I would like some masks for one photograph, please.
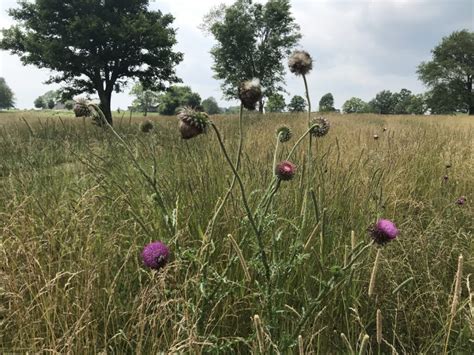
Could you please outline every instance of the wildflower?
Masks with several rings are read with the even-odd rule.
[[[292,133],[290,128],[286,126],[282,126],[278,128],[276,132],[277,137],[281,143],[282,143],[286,142],[290,140],[292,136]]]
[[[328,120],[327,119],[323,117],[318,117],[320,118],[315,118],[311,120],[310,125],[315,127],[311,128],[310,134],[315,137],[320,137],[325,136],[328,132],[330,128],[330,124]]]
[[[463,205],[466,203],[467,199],[465,196],[462,196],[458,198],[455,203],[458,205],[462,206]]]
[[[368,230],[375,243],[380,244],[378,245],[383,245],[390,241],[395,239],[399,235],[399,231],[393,222],[389,220],[385,219],[379,219],[376,224],[370,227]]]
[[[140,131],[144,133],[148,133],[152,131],[154,127],[153,121],[147,120],[140,124]]]
[[[373,136],[374,140],[378,140],[379,138],[380,137],[376,134]]]
[[[291,72],[297,75],[305,75],[312,70],[313,61],[310,55],[305,51],[294,51],[289,58],[288,65]]]
[[[86,99],[85,98],[81,98],[76,101],[73,110],[76,118],[77,117],[88,117],[92,115],[92,113],[89,107],[88,108],[88,103]]]
[[[443,178],[444,181],[448,181],[449,177],[448,175],[444,175]]]
[[[160,241],[155,241],[145,246],[141,254],[142,260],[144,265],[152,269],[158,270],[164,266],[168,262],[169,254],[169,249],[165,244]]]
[[[291,180],[294,176],[296,171],[296,167],[292,162],[288,161],[284,160],[286,161],[282,161],[276,165],[275,170],[275,174],[280,180],[287,181]]]
[[[262,97],[262,91],[259,79],[253,79],[242,82],[239,86],[238,93],[239,99],[241,100],[242,104],[246,109],[251,110],[255,110],[257,102],[259,102]]]
[[[184,108],[178,113],[179,124],[179,128],[181,135],[182,139],[189,139],[203,133],[206,133],[209,125],[209,117],[206,113],[202,112],[198,112],[191,108]]]

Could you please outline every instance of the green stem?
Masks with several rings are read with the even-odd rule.
[[[308,128],[311,124],[311,104],[308,86],[307,80],[305,75],[303,73],[303,77],[305,88],[306,97],[308,105],[308,116],[307,114],[308,120]],[[311,134],[309,138],[308,149],[308,179],[311,173],[311,169],[312,149],[312,137]]]
[[[234,174],[236,178],[239,185],[241,191],[243,204],[248,218],[256,236],[260,251],[260,253],[263,265],[264,265],[266,277],[268,282],[270,282],[271,273],[263,242],[260,231],[254,218],[249,206],[244,186],[239,174],[232,162],[223,143],[222,138],[218,129],[213,122],[211,125],[215,132],[220,146],[226,159]]]
[[[292,148],[289,153],[286,160],[290,160],[291,157],[296,149],[306,136],[307,135],[308,135],[313,128],[317,126],[316,125],[312,125],[298,140]]]
[[[226,203],[235,185],[237,179],[235,173],[232,179],[232,181],[222,201],[216,210],[206,230],[205,234],[209,236],[212,232],[214,226],[218,216],[223,207]],[[243,144],[243,106],[241,103],[240,107],[239,118],[239,143],[237,152],[236,157],[236,162],[235,164],[237,172],[240,166]]]

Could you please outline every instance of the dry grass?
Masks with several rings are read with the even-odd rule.
[[[212,234],[204,233],[219,200],[223,197],[232,177],[212,132],[189,141],[180,141],[176,129],[176,118],[154,117],[155,129],[150,135],[139,132],[140,116],[116,118],[116,128],[134,153],[132,159],[111,132],[64,114],[46,119],[47,113],[1,113],[0,118],[0,226],[0,349],[4,352],[142,353],[173,352],[206,353],[290,350],[302,353],[374,352],[425,353],[441,353],[446,346],[450,353],[468,353],[472,346],[472,315],[466,283],[473,272],[474,120],[466,116],[427,117],[362,115],[329,117],[332,127],[328,136],[316,141],[310,182],[305,177],[305,147],[300,147],[293,160],[298,166],[298,178],[283,185],[265,222],[264,242],[272,264],[273,315],[266,313],[263,271],[257,245],[241,205],[241,195],[236,188],[218,218]],[[283,146],[280,156],[285,157],[293,141],[305,131],[305,115],[246,115],[244,120],[245,142],[241,174],[252,208],[256,205],[271,177],[276,128],[283,123],[293,128],[295,138]],[[365,229],[380,216],[394,220],[402,232],[399,238],[381,251],[373,298],[367,296],[376,250],[369,246],[343,277],[340,268],[351,259],[351,252],[370,244]],[[142,268],[138,255],[145,242],[160,239],[171,245],[172,259],[166,268],[157,273]],[[153,191],[134,166],[134,159],[149,173],[155,170],[160,190],[175,225],[175,234],[166,229],[163,213],[150,197]],[[237,117],[213,117],[233,157],[237,144]],[[451,312],[458,255],[464,254],[464,268],[456,310]],[[297,325],[313,303],[316,311],[295,336]],[[383,342],[379,345],[376,338],[376,315],[378,308],[383,315],[378,324],[383,331]],[[461,194],[468,198],[464,207],[453,203]],[[339,286],[327,286],[334,277],[346,280]],[[326,288],[330,290],[316,305],[315,296]]]

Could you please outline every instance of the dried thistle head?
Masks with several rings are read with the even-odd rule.
[[[310,134],[315,137],[320,137],[325,136],[328,132],[330,128],[330,124],[328,120],[326,118],[322,117],[317,117],[319,118],[313,118],[310,123],[311,126],[315,126],[311,129]]]
[[[152,121],[151,120],[147,120],[142,122],[141,122],[139,127],[141,132],[145,133],[149,133],[150,132],[154,129],[154,125]]]
[[[255,79],[245,81],[240,84],[238,90],[238,95],[244,107],[249,110],[255,110],[257,104],[262,97],[262,90],[259,79]]]
[[[76,118],[77,117],[89,117],[93,114],[92,113],[89,107],[89,102],[84,98],[80,98],[75,101],[75,103],[73,109]]]
[[[293,52],[289,58],[288,65],[291,72],[297,75],[305,75],[311,71],[313,65],[313,61],[309,53],[305,51],[300,51],[298,50]]]
[[[292,136],[292,132],[290,128],[286,126],[280,126],[276,131],[276,135],[280,142],[283,143],[284,143],[290,140]]]
[[[187,107],[180,110],[178,114],[179,124],[179,128],[181,135],[182,139],[190,139],[202,133],[206,133],[209,125],[209,116],[204,112],[199,112],[191,108]]]

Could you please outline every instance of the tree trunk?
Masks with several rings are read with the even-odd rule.
[[[111,92],[99,92],[100,106],[101,109],[108,123],[112,126],[113,122],[111,110]]]
[[[264,103],[263,99],[260,99],[259,102],[259,113],[263,114],[264,107]]]
[[[470,76],[468,80],[468,96],[470,101],[469,102],[469,115],[474,115],[474,93],[472,92],[473,80],[472,76]]]

